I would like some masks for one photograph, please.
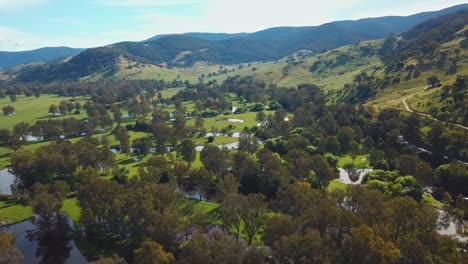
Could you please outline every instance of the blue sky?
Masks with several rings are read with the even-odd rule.
[[[354,19],[390,15],[407,15],[423,11],[436,10],[466,2],[454,0],[291,0],[95,0],[0,0],[0,50],[16,51],[33,49],[48,46],[95,47],[126,40],[137,41],[159,34],[191,32],[252,32],[275,26],[296,26],[317,25],[336,20]]]

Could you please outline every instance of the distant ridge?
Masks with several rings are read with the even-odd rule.
[[[405,17],[391,16],[376,18],[368,18],[352,21],[338,21],[310,27],[282,27],[272,28],[253,33],[227,34],[197,33],[177,34],[162,36],[156,36],[154,40],[139,42],[120,42],[101,48],[89,49],[66,61],[52,62],[42,65],[27,67],[18,74],[16,80],[31,82],[37,81],[48,82],[59,80],[79,80],[84,77],[100,73],[110,77],[118,68],[118,64],[122,59],[137,63],[158,65],[162,67],[187,67],[199,62],[224,65],[264,61],[273,61],[289,55],[299,50],[308,50],[315,54],[358,42],[385,38],[391,34],[398,35],[429,19],[468,9],[468,4],[464,4],[438,11],[421,13]],[[222,40],[210,40],[205,38],[217,38]]]
[[[198,38],[200,39],[209,40],[215,41],[224,40],[235,38],[240,38],[245,37],[249,35],[249,33],[232,33],[234,34],[226,33],[213,33],[193,32],[189,32],[191,33],[175,34],[163,34],[157,35],[148,39],[142,42],[149,42],[153,41],[172,35],[180,35]]]
[[[35,49],[37,50],[24,51],[12,52],[0,51],[0,68],[10,67],[15,66],[22,64],[26,64],[34,62],[46,62],[62,58],[73,56],[78,54],[85,49],[80,49],[65,47],[44,47],[46,48]]]

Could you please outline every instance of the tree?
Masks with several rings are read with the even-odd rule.
[[[122,258],[117,255],[113,255],[112,257],[108,257],[102,258],[96,261],[92,262],[92,264],[127,264],[127,262]]]
[[[319,146],[320,151],[324,153],[326,153],[339,154],[339,153],[341,150],[340,142],[338,140],[335,136],[329,136],[324,139]]]
[[[36,216],[46,223],[52,222],[54,218],[59,213],[65,199],[68,190],[68,186],[63,182],[59,181],[50,186],[39,184],[34,185],[32,193],[33,200],[31,205]]]
[[[67,114],[68,110],[68,109],[66,101],[61,101],[59,105],[59,110],[62,115],[63,115]]]
[[[258,185],[259,191],[267,197],[270,198],[274,197],[276,194],[280,185],[288,180],[289,176],[284,168],[281,160],[279,155],[274,153],[270,149],[264,148],[259,151],[257,155],[258,159],[258,165],[251,159],[247,164],[251,164],[244,170],[251,173],[243,173],[246,175],[252,174],[257,175],[258,181]],[[246,185],[252,185],[247,181],[242,181]],[[241,186],[245,189],[245,186]],[[248,167],[253,167],[252,169]]]
[[[274,242],[279,240],[281,237],[285,237],[294,234],[296,230],[296,226],[292,217],[288,215],[277,215],[270,218],[266,221],[264,233],[262,239],[267,246],[272,246]]]
[[[163,247],[159,244],[153,241],[146,241],[141,243],[139,248],[134,252],[134,263],[141,264],[170,264],[176,261],[172,254],[165,251]]]
[[[118,126],[113,132],[113,133],[117,140],[119,141],[122,154],[123,153],[130,153],[130,137],[126,128]]]
[[[2,108],[2,109],[4,113],[5,116],[11,115],[15,112],[15,108],[9,105]]]
[[[196,169],[193,169],[190,173],[190,181],[191,185],[199,191],[200,199],[201,201],[203,197],[207,198],[208,196],[209,190],[214,186],[216,177],[213,173],[214,172],[209,171],[204,168],[200,168]]]
[[[222,201],[230,194],[237,194],[240,185],[238,180],[233,174],[229,174],[224,177],[224,178],[218,185],[218,192],[217,199],[221,201]]]
[[[241,264],[243,259],[243,254],[245,247],[242,243],[238,243],[233,237],[225,233],[218,231],[214,231],[205,236],[201,234],[196,234],[190,239],[185,247],[187,249],[188,257],[187,262],[195,264],[217,264],[221,263],[226,264]]]
[[[66,105],[68,113],[72,113],[75,108],[75,104],[71,102],[67,102]]]
[[[268,261],[269,257],[269,253],[266,247],[260,246],[250,246],[246,253],[243,260],[243,264],[262,264],[271,263],[269,262]]]
[[[27,141],[27,137],[29,133],[30,129],[30,125],[28,123],[22,122],[17,124],[16,124],[13,129],[13,133],[16,137],[21,138],[22,141],[25,142]]]
[[[370,136],[366,136],[368,137],[365,137],[362,143],[364,148],[366,151],[367,152],[371,152],[369,151],[373,150],[374,146],[375,146],[375,142],[373,140]]]
[[[15,136],[10,130],[6,129],[0,129],[0,143],[4,144],[9,148],[15,151],[19,149],[21,144],[20,138]]]
[[[56,105],[52,104],[53,105],[50,105],[48,113],[54,115],[56,115],[59,111],[58,107]]]
[[[0,264],[18,264],[22,263],[23,256],[21,252],[15,247],[14,242],[14,235],[11,233],[0,231]]]
[[[354,165],[356,157],[359,155],[360,147],[360,146],[357,142],[353,141],[352,140],[349,144],[349,149],[350,155],[352,159],[352,164]]]
[[[143,138],[135,139],[132,144],[135,152],[137,154],[146,156],[149,152],[150,153],[152,147],[153,147],[151,139],[148,137]]]
[[[442,165],[436,169],[435,174],[435,184],[438,186],[443,187],[450,193],[454,196],[460,194],[464,194],[462,195],[468,196],[468,165],[458,162],[454,162],[456,163],[451,163],[446,165]]]
[[[198,116],[197,116],[195,120],[195,128],[196,132],[201,133],[204,131],[204,119],[202,117]],[[201,136],[203,136],[202,134]]]
[[[400,251],[396,245],[390,241],[386,241],[381,237],[375,233],[373,229],[367,226],[363,225],[359,227],[352,228],[349,240],[346,241],[347,255],[351,263],[397,263],[400,257]]]
[[[244,229],[247,235],[248,239],[248,245],[251,245],[254,237],[257,233],[264,225],[266,219],[267,213],[267,209],[264,196],[260,194],[251,194],[245,198],[245,203],[243,203],[240,215],[242,220],[244,223]]]
[[[256,121],[260,122],[261,123],[265,121],[266,119],[266,114],[262,111],[263,112],[258,112],[256,115]]]
[[[196,146],[194,142],[192,140],[188,139],[183,141],[182,141],[180,145],[178,146],[177,150],[179,154],[182,158],[185,161],[190,165],[191,163],[195,161],[196,155],[197,154],[196,150]]]
[[[120,126],[122,121],[122,113],[120,109],[121,108],[114,104],[111,107],[111,111],[113,115],[114,121],[118,123],[118,126]]]
[[[327,255],[327,249],[318,231],[313,229],[307,229],[307,230],[298,234],[297,233],[287,236],[282,237],[273,244],[274,256],[275,262],[280,263],[309,263],[311,264],[328,263],[332,262]]]
[[[259,140],[257,137],[245,133],[241,133],[239,139],[239,151],[242,151],[250,153],[255,153],[260,145]]]
[[[234,234],[236,238],[236,241],[238,241],[241,228],[242,218],[242,210],[244,210],[245,206],[243,203],[245,202],[245,196],[235,193],[230,193],[232,194],[228,194],[222,202],[219,211],[220,218],[223,225],[230,229]]]
[[[36,184],[33,189],[32,194],[33,199],[32,204],[34,215],[32,222],[35,226],[34,230],[29,231],[26,237],[31,240],[36,240],[38,246],[36,256],[42,256],[41,263],[64,263],[69,256],[71,248],[70,243],[72,238],[73,230],[70,226],[67,217],[60,213],[60,210],[67,193],[67,185],[63,182],[56,182],[51,186]]]
[[[312,170],[314,173],[314,186],[315,186],[320,189],[327,187],[330,181],[337,177],[337,176],[324,157],[320,155],[315,155],[311,157],[311,164]]]
[[[429,87],[434,88],[440,84],[440,80],[435,76],[430,76],[432,77],[428,77],[427,82],[428,86],[431,86]]]
[[[466,207],[463,195],[459,194],[456,199],[455,204],[455,208],[454,212],[457,219],[462,223],[465,216]]]
[[[205,145],[203,150],[200,153],[200,159],[204,166],[207,170],[213,172],[217,176],[223,176],[227,172],[229,165],[230,161],[229,152],[225,150],[222,150],[216,146],[209,145]]]

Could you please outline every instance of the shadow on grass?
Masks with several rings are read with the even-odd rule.
[[[118,163],[121,165],[125,165],[123,166],[130,165],[136,163],[138,163],[133,159],[135,158],[129,158],[124,160]]]

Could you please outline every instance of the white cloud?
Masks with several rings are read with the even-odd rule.
[[[30,47],[35,47],[38,45],[42,45],[43,43],[40,38],[24,32],[19,31],[0,25],[0,50],[8,50],[13,51],[22,50],[26,49]]]
[[[286,1],[276,0],[205,0],[201,13],[195,13],[188,16],[184,15],[161,13],[150,9],[134,16],[137,22],[147,24],[146,28],[152,28],[154,34],[178,33],[198,31],[211,32],[251,32],[278,26],[305,26],[318,25],[336,20],[355,19],[388,15],[409,15],[424,11],[437,10],[465,2],[458,0],[394,0],[390,2],[363,0],[290,0]]]
[[[156,14],[151,11],[135,16],[140,21],[153,24],[158,33],[169,33],[174,32],[178,33],[192,31],[227,32],[251,32],[277,26],[305,26],[316,25],[332,21],[341,13],[343,13],[346,9],[364,2],[368,2],[368,0],[350,0],[346,1],[338,0],[319,1],[303,0],[276,1],[266,0],[239,0],[235,1],[225,0],[206,0],[202,13],[191,16],[187,16],[160,14]]]
[[[169,6],[173,6],[191,4],[197,4],[197,0],[96,0],[95,3],[101,5],[120,7],[154,7]]]
[[[71,25],[76,26],[85,24],[83,20],[76,19],[72,18],[61,17],[57,18],[51,18],[44,20],[50,23],[56,24],[67,25]]]
[[[127,27],[118,29],[110,25],[105,30],[97,33],[91,29],[88,33],[85,26],[81,28],[83,32],[75,32],[60,37],[40,36],[5,27],[0,26],[0,50],[22,50],[48,46],[95,47],[122,41],[137,41],[145,39],[157,34],[192,32],[251,32],[277,26],[305,26],[316,25],[337,20],[362,18],[371,16],[375,17],[385,15],[407,15],[423,11],[440,9],[465,2],[454,0],[394,0],[390,2],[363,0],[290,0],[286,1],[280,0],[174,0],[89,0],[100,5],[109,5],[127,7],[128,11],[122,19],[132,20]],[[184,8],[184,4],[197,4],[199,7],[189,13],[185,12],[177,13],[173,11],[163,13],[159,7],[168,6],[172,7],[177,6],[176,11],[180,10],[178,5]],[[77,24],[82,23],[63,17],[47,20],[60,24]],[[14,3],[34,2],[38,3],[48,0],[18,0]],[[8,2],[12,8],[11,1],[0,0],[0,11]],[[97,23],[101,21],[87,21],[84,16],[76,18],[81,19],[87,24]]]
[[[461,4],[466,4],[466,0],[434,0],[430,1],[424,0],[413,0],[411,1],[406,1],[404,5],[396,5],[390,8],[386,8],[385,10],[378,10],[374,9],[370,10],[363,10],[360,12],[355,13],[349,18],[353,19],[357,19],[369,17],[378,17],[394,15],[401,16],[406,16],[411,15],[422,12],[429,11],[435,11]]]
[[[94,33],[83,33],[75,35],[72,37],[67,36],[61,37],[43,37],[4,26],[0,25],[0,51],[19,51],[36,49],[42,47],[52,47],[65,46],[77,48],[86,48],[103,46],[122,41],[130,40],[139,41],[148,38],[152,36],[148,29],[144,30],[124,31],[111,31],[104,33],[97,37]]]
[[[14,11],[21,10],[46,3],[49,0],[0,0],[0,12],[9,12]]]

